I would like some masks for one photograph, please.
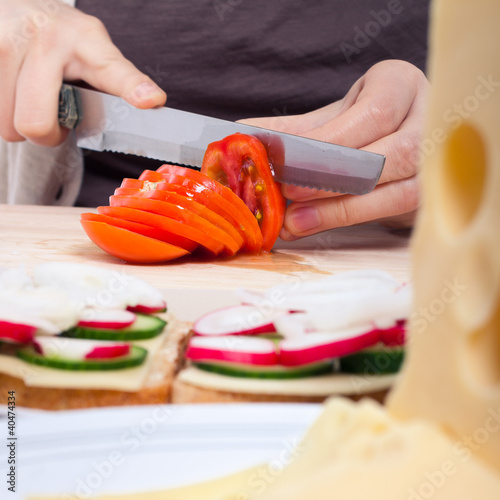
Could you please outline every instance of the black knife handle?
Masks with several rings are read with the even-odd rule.
[[[61,126],[70,129],[75,128],[78,124],[82,117],[81,111],[80,98],[78,90],[71,86],[66,84],[63,84],[60,90],[59,98],[58,121]]]

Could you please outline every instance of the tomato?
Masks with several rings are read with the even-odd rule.
[[[203,231],[168,217],[134,208],[111,206],[102,206],[97,208],[98,212],[101,214],[123,219],[130,221],[137,222],[165,230],[192,240],[196,242],[213,254],[217,255],[222,252],[224,248],[223,244],[208,237]]]
[[[233,241],[228,245],[232,252],[231,255],[237,252],[243,245],[243,239],[234,226],[220,215],[212,210],[208,205],[199,203],[190,195],[189,191],[181,186],[180,189],[169,191],[158,189],[159,183],[150,183],[141,189],[125,188],[119,188],[115,190],[115,195],[122,196],[137,196],[145,198],[168,202],[186,209],[203,218],[215,226],[228,234]]]
[[[145,171],[140,177],[141,180],[155,181],[158,171],[162,174],[165,181],[176,184],[191,186],[198,190],[204,187],[218,195],[215,199],[220,207],[227,213],[231,213],[235,222],[244,233],[245,245],[245,249],[250,252],[258,252],[261,250],[263,237],[256,219],[242,200],[227,187],[222,185],[216,181],[198,171],[183,167],[172,165],[164,165],[159,168],[157,172]]]
[[[231,189],[236,195],[242,199],[258,221],[263,238],[263,249],[269,251],[273,246],[283,225],[286,201],[281,192],[279,184],[274,181],[270,163],[264,145],[255,137],[238,133],[229,136],[219,141],[209,144],[204,157],[201,172]]]
[[[192,253],[198,246],[196,242],[168,231],[144,224],[123,219],[100,214],[88,213],[81,213],[81,220],[87,220],[105,223],[109,225],[129,230],[142,235],[172,244],[173,245],[183,248]]]
[[[108,253],[116,257],[131,263],[158,263],[178,258],[185,255],[190,254],[187,250],[168,243],[144,236],[128,230],[109,225],[103,222],[99,222],[90,220],[81,220],[81,224],[89,237],[95,244]]]

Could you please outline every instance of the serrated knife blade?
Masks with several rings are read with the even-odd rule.
[[[61,124],[74,129],[79,147],[97,151],[110,151],[137,155],[200,169],[206,148],[211,143],[238,132],[255,136],[266,146],[274,172],[275,179],[279,182],[317,189],[350,194],[365,194],[373,190],[381,174],[385,161],[382,155],[234,122],[209,117],[165,107],[146,110],[137,109],[118,97],[91,90],[64,84],[61,90],[59,109],[59,120]]]

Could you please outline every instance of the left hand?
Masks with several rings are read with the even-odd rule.
[[[282,184],[282,191],[286,198],[293,201],[287,208],[283,228],[279,237],[286,240],[292,240],[334,228],[375,221],[393,227],[410,227],[413,223],[419,203],[419,193],[416,175],[418,170],[419,144],[423,121],[426,92],[429,84],[423,73],[409,62],[390,60],[376,64],[354,84],[344,98],[317,110],[302,115],[248,119],[241,122],[249,124],[386,155],[386,163],[380,180],[374,191],[363,196],[343,195]]]

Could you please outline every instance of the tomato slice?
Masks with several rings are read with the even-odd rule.
[[[189,210],[193,213],[202,217],[215,226],[226,232],[234,241],[229,245],[233,255],[243,246],[243,239],[234,226],[220,215],[212,210],[208,205],[199,203],[190,194],[183,186],[175,187],[170,191],[159,189],[159,183],[148,183],[143,189],[123,188],[117,188],[114,195],[121,196],[135,196],[167,202]]]
[[[230,223],[243,240],[245,249],[254,246],[259,249],[261,245],[261,238],[255,238],[254,234],[259,234],[260,230],[256,226],[249,230],[244,220],[243,222],[239,209],[216,192],[200,183],[197,183],[185,177],[173,175],[171,178],[172,182],[165,181],[157,182],[144,181],[143,190],[154,189],[175,192],[188,197],[205,206],[219,215]],[[133,186],[133,184],[127,183],[127,186]],[[122,189],[130,189],[128,187]]]
[[[114,196],[110,196],[110,206],[115,207],[124,207],[137,209],[170,219],[182,224],[189,229],[189,231],[195,230],[204,235],[204,246],[213,253],[217,255],[223,251],[227,252],[231,255],[238,250],[237,246],[228,234],[215,226],[202,217],[189,211],[182,207],[166,202],[138,197]]]
[[[173,233],[191,239],[207,250],[212,254],[216,255],[222,252],[224,248],[222,244],[209,238],[201,231],[195,228],[190,227],[183,223],[167,217],[138,209],[123,207],[101,206],[96,209],[101,214],[136,222],[159,228]]]
[[[168,261],[189,254],[187,250],[168,243],[144,236],[128,230],[109,225],[103,222],[99,222],[90,220],[81,220],[82,227],[93,242],[102,249],[108,253],[122,260],[133,263],[156,263]]]
[[[166,242],[185,249],[189,252],[193,252],[198,247],[198,243],[194,241],[165,230],[144,224],[106,215],[91,213],[81,213],[81,220],[85,220],[101,222],[120,228],[129,230],[138,234]]]
[[[229,188],[242,199],[258,221],[263,237],[263,249],[269,251],[274,245],[283,224],[286,202],[281,192],[279,184],[274,181],[270,163],[264,145],[255,137],[238,133],[229,136],[219,141],[209,144],[204,157],[201,172],[216,180]]]
[[[145,171],[138,179],[154,182],[158,173],[162,174],[165,181],[175,184],[185,185],[190,186],[193,182],[198,190],[202,185],[217,194],[225,201],[219,204],[228,211],[230,206],[237,210],[237,214],[234,214],[236,221],[245,233],[245,249],[250,252],[258,252],[261,250],[263,237],[256,219],[245,204],[242,199],[233,193],[230,189],[198,171],[183,167],[165,164],[159,168],[157,172]]]

